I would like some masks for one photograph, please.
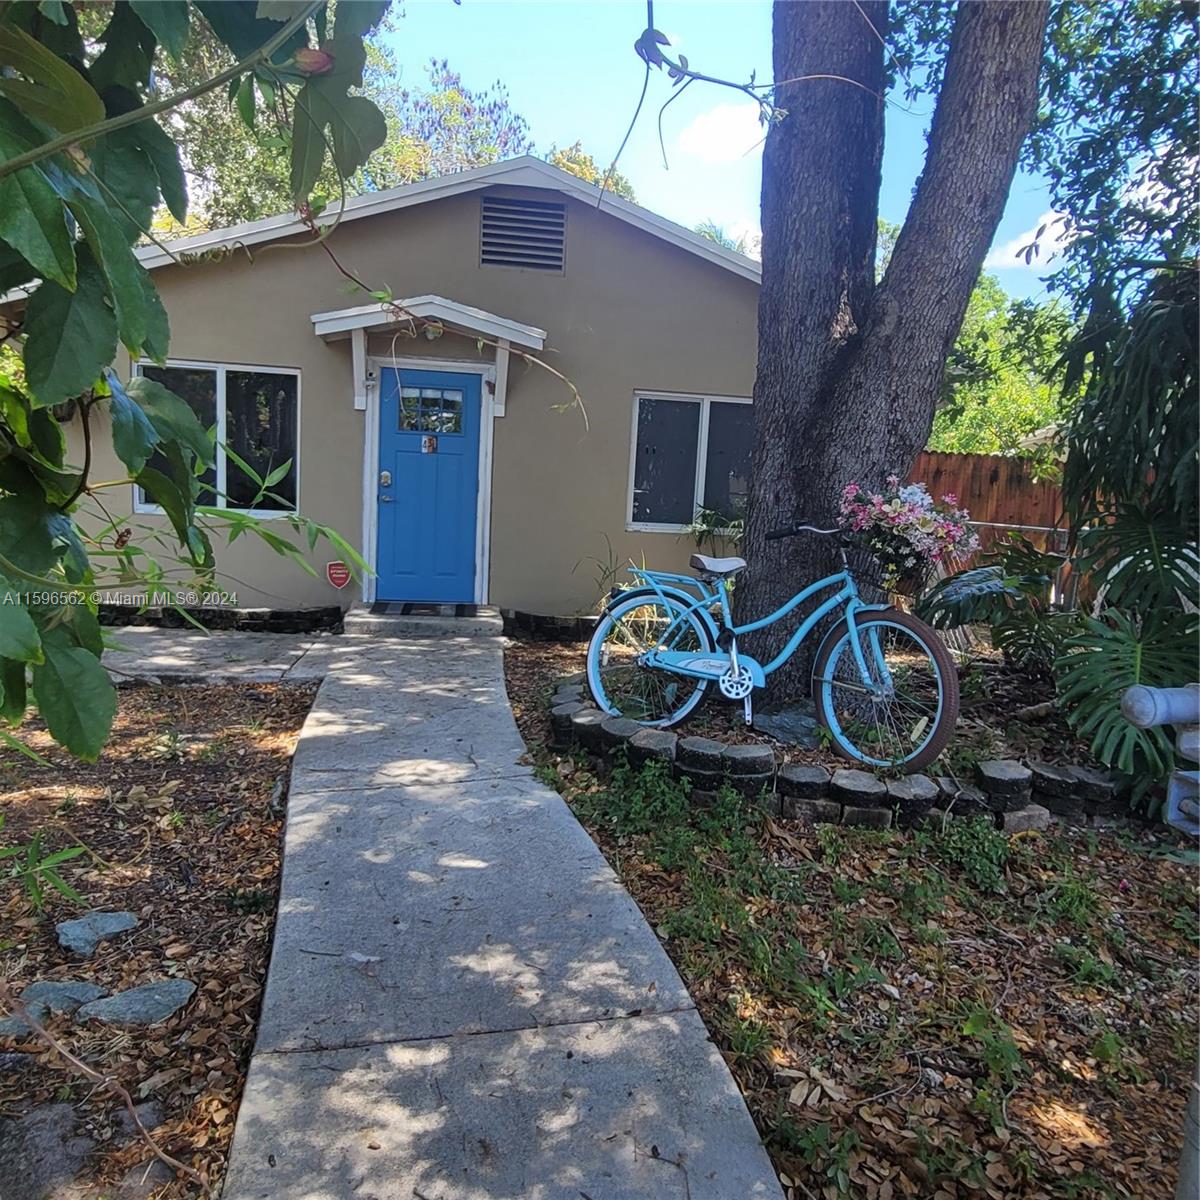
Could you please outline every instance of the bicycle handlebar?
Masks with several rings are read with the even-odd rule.
[[[827,536],[843,534],[843,530],[838,528],[824,529],[805,524],[795,524],[789,527],[777,529],[768,532],[764,535],[766,540],[777,540],[806,533],[810,533]]]

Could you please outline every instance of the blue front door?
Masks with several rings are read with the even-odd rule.
[[[378,494],[377,599],[394,601],[471,602],[475,600],[476,533],[481,409],[481,379],[477,374],[386,368],[381,372]]]

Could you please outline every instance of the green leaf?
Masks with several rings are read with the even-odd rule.
[[[0,496],[0,554],[26,572],[37,575],[43,574],[54,566],[56,558],[51,531],[50,518],[54,510],[50,509],[40,495],[26,494]]]
[[[319,177],[326,152],[324,130],[328,120],[326,103],[309,80],[297,94],[295,99],[290,167],[290,178],[293,200],[302,205],[308,198]]]
[[[386,14],[390,5],[390,0],[358,0],[354,3],[344,5],[335,11],[335,21],[334,38],[335,42],[345,44],[363,40],[380,22]]]
[[[69,581],[73,583],[81,583],[87,575],[89,568],[88,554],[73,520],[67,514],[60,512],[52,512],[48,522],[55,552],[62,563]]]
[[[376,106],[365,97],[345,95],[343,84],[331,78],[315,78],[307,82],[296,96],[291,163],[291,181],[294,199],[298,203],[306,202],[319,176],[326,152],[327,140],[324,130],[328,127],[335,167],[343,178],[351,176],[386,139],[386,121]]]
[[[196,0],[195,6],[203,15],[216,35],[239,59],[247,57],[279,32],[278,21],[259,19],[256,14],[256,0]],[[308,44],[308,32],[300,27],[272,56],[272,62],[281,63],[289,59],[297,48]]]
[[[248,74],[240,80],[235,93],[235,97],[238,113],[244,125],[249,129],[253,130],[255,122],[255,101],[253,76]]]
[[[307,7],[307,0],[258,0],[255,11],[256,18],[283,23],[289,20]]]
[[[136,243],[150,227],[159,199],[157,171],[149,155],[140,145],[137,134],[130,127],[113,132],[98,140],[91,148],[92,170],[102,185],[103,202],[109,213],[110,219],[118,225],[129,245]]]
[[[342,96],[334,104],[334,118],[331,123],[334,162],[342,178],[349,178],[360,167],[366,164],[371,154],[385,143],[387,133],[386,120],[374,103],[362,96]]]
[[[87,903],[84,897],[70,885],[65,882],[54,868],[43,865],[41,869],[41,874],[47,883],[66,898],[77,904],[82,905]]]
[[[40,714],[53,738],[75,755],[88,761],[95,761],[107,739],[116,709],[116,693],[107,673],[96,656],[81,647],[52,640],[44,642],[45,661],[32,668],[32,689]]]
[[[102,91],[112,85],[120,85],[136,91],[144,88],[149,81],[156,44],[155,36],[127,4],[114,4],[112,18],[101,36],[106,48],[90,65],[89,69],[94,85]]]
[[[22,721],[27,706],[26,683],[26,666],[24,662],[0,657],[0,716],[11,725],[17,725]]]
[[[53,852],[38,863],[38,870],[44,870],[49,867],[54,867],[66,861],[79,857],[84,851],[83,846],[72,846]]]
[[[65,7],[64,0],[39,0],[38,11],[56,24],[63,25],[68,25],[68,17]]]
[[[189,12],[186,0],[130,0],[130,6],[140,19],[154,34],[173,59],[178,60],[187,41],[189,32]]]
[[[116,355],[117,325],[112,311],[106,303],[103,275],[89,254],[80,253],[76,288],[73,293],[48,280],[33,293],[27,308],[24,356],[28,384],[37,401],[45,407],[79,395],[92,385]]]
[[[42,654],[40,637],[36,626],[28,611],[21,603],[17,594],[9,589],[0,594],[0,656],[22,662],[33,662],[39,660]]]
[[[109,401],[112,423],[112,439],[114,449],[133,477],[137,475],[147,463],[160,439],[157,430],[137,403],[128,395],[113,371],[107,368],[105,375],[111,389],[111,396]]]
[[[186,181],[177,144],[154,120],[146,120],[130,128],[129,133],[152,163],[164,201],[172,215],[182,223],[186,219],[188,204]]]
[[[0,179],[0,239],[13,248],[41,276],[70,290],[75,287],[75,259],[73,243],[62,204],[40,167],[32,166]],[[7,104],[0,103],[0,158],[13,158],[38,140],[31,127]]]
[[[146,334],[145,295],[140,274],[143,270],[137,260],[123,231],[103,203],[89,201],[78,196],[70,202],[70,207],[84,232],[94,258],[100,265],[106,278],[106,291],[113,303],[120,340],[132,354],[139,353]]]
[[[978,1010],[970,1015],[964,1023],[962,1027],[963,1034],[969,1036],[978,1036],[984,1033],[989,1029],[991,1022],[990,1014],[982,1010]]]
[[[170,330],[168,317],[156,287],[148,271],[138,263],[138,275],[142,291],[145,314],[146,330],[142,345],[143,352],[155,361],[160,363],[165,361],[169,347]]]
[[[28,116],[67,133],[99,122],[105,118],[104,105],[96,91],[74,67],[20,29],[10,24],[0,25],[0,67],[9,67],[24,76],[24,80],[0,75],[0,94],[7,96]]]
[[[1200,616],[1161,608],[1137,620],[1116,610],[1107,610],[1101,619],[1084,618],[1084,631],[1066,640],[1066,652],[1054,665],[1060,699],[1077,734],[1089,741],[1093,753],[1102,763],[1135,777],[1135,790],[1143,791],[1152,783],[1164,779],[1174,764],[1172,745],[1162,729],[1140,730],[1126,722],[1119,706],[1125,689],[1141,683],[1153,687],[1181,686],[1195,678],[1195,645],[1200,631]]]
[[[204,428],[189,405],[158,382],[143,376],[137,376],[125,384],[125,390],[150,420],[162,441],[175,441],[190,451],[203,466],[211,467],[215,460],[215,445],[213,436]]]

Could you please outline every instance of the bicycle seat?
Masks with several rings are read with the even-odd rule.
[[[715,558],[696,553],[691,555],[690,565],[701,572],[717,577],[730,577],[747,566],[746,562],[743,558],[735,557]]]

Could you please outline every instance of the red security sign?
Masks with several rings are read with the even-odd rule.
[[[334,561],[326,563],[326,575],[330,584],[338,589],[344,588],[350,581],[352,577],[351,572],[346,563],[341,561]]]

